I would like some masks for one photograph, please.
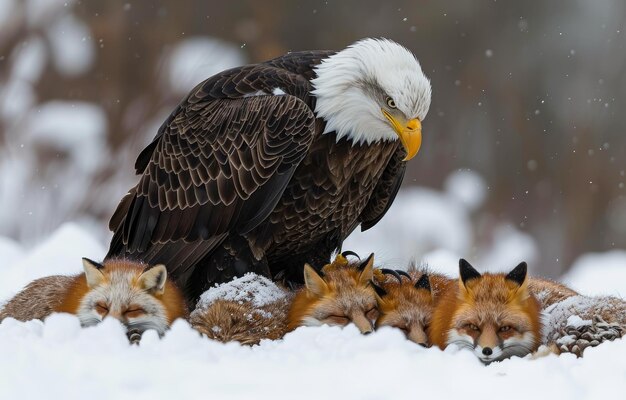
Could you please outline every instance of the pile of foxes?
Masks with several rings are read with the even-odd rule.
[[[569,352],[581,356],[585,348],[622,337],[626,327],[626,301],[616,297],[584,297],[562,284],[528,275],[526,263],[521,263],[506,274],[480,273],[465,260],[459,261],[459,278],[453,278],[411,265],[407,271],[375,268],[373,255],[362,261],[353,253],[345,251],[318,272],[308,264],[304,266],[304,286],[296,290],[285,288],[263,277],[250,274],[239,279],[236,296],[221,296],[220,287],[212,288],[203,295],[191,313],[182,292],[167,278],[167,271],[164,265],[149,266],[129,260],[108,260],[102,264],[83,258],[84,273],[74,276],[52,276],[35,280],[5,304],[0,313],[0,321],[6,318],[21,320],[44,319],[55,311],[75,314],[85,328],[99,323],[106,317],[116,318],[125,326],[130,343],[139,343],[143,332],[152,329],[163,335],[175,319],[187,319],[193,328],[209,338],[225,342],[232,341],[253,345],[264,339],[276,340],[300,326],[344,325],[353,324],[365,335],[385,326],[402,330],[408,339],[424,347],[436,346],[443,349],[451,345],[470,350],[485,364],[515,356]],[[253,293],[260,286],[271,291],[271,295],[259,300]]]

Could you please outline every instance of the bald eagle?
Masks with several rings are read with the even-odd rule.
[[[162,125],[153,141],[139,155],[134,166],[140,180],[121,201],[110,221],[110,228],[114,234],[107,257],[135,257],[151,264],[163,263],[191,301],[212,285],[251,272],[290,282],[302,282],[304,262],[320,267],[330,262],[331,255],[358,225],[364,230],[376,225],[392,204],[404,176],[406,161],[415,156],[421,145],[421,124],[430,106],[431,86],[414,55],[401,45],[386,39],[363,39],[340,51],[313,51],[293,52],[268,61],[226,70],[198,84],[176,108]]]

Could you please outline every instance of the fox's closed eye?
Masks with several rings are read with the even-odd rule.
[[[105,314],[108,313],[109,310],[106,304],[101,302],[100,302],[95,305],[95,307],[96,311],[101,314]]]
[[[396,325],[395,328],[400,329],[406,335],[408,335],[409,331],[408,327],[407,327],[403,325]]]
[[[366,317],[371,320],[374,320],[378,318],[379,313],[377,307],[373,307],[366,312]]]
[[[124,315],[128,318],[132,318],[141,316],[141,315],[145,314],[145,310],[143,308],[139,307],[131,307],[124,312]]]
[[[350,319],[348,317],[341,315],[329,315],[324,319],[328,320],[334,324],[339,325],[346,325],[350,323]]]

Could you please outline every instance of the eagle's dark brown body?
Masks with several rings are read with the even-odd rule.
[[[135,168],[141,180],[121,202],[109,223],[114,235],[108,256],[124,255],[139,258],[150,264],[163,263],[191,301],[213,283],[226,281],[250,271],[278,279],[300,282],[305,261],[320,267],[329,262],[331,254],[360,223],[365,230],[375,224],[383,215],[393,200],[403,178],[405,152],[399,141],[382,141],[371,145],[355,144],[344,138],[338,141],[334,133],[322,134],[326,122],[314,116],[315,102],[310,81],[315,76],[314,67],[332,51],[294,53],[263,63],[235,68],[211,77],[194,88],[163,124],[154,140],[138,157]]]

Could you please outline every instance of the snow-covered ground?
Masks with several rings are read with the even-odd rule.
[[[353,326],[343,329],[332,327],[300,328],[279,341],[266,341],[254,347],[218,343],[201,337],[184,321],[177,322],[162,340],[150,331],[144,335],[140,346],[130,346],[118,321],[108,320],[96,327],[81,329],[76,318],[68,315],[54,315],[44,322],[32,321],[24,323],[9,319],[0,323],[0,399],[153,399],[157,398],[268,399],[311,398],[374,399],[454,398],[494,398],[503,396],[513,399],[546,398],[595,399],[606,397],[617,398],[626,392],[626,340],[620,340],[587,349],[583,359],[577,359],[572,355],[548,356],[537,359],[516,358],[484,366],[468,351],[425,349],[408,341],[398,330],[384,329],[364,337]],[[105,246],[76,224],[65,224],[40,246],[25,251],[18,243],[0,239],[0,302],[6,300],[32,279],[56,273],[66,274],[81,271],[80,257],[101,258],[105,252]],[[576,289],[597,293],[626,293],[626,252],[616,252],[604,255],[583,256],[567,279]],[[600,267],[608,262],[608,256],[614,265],[609,279],[604,279]]]

